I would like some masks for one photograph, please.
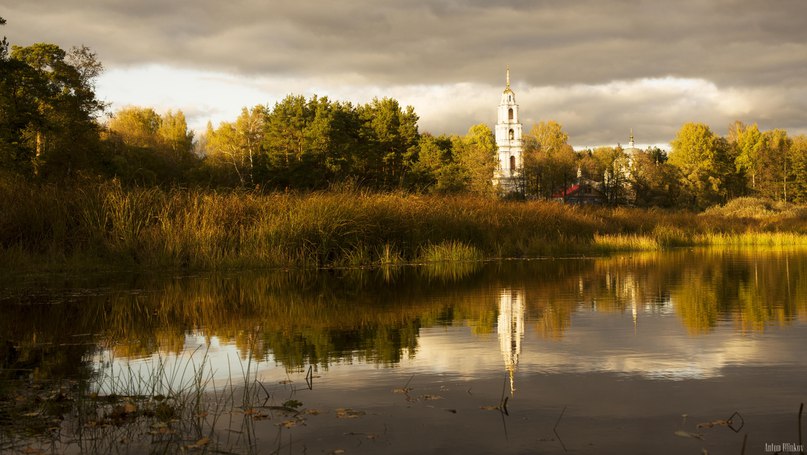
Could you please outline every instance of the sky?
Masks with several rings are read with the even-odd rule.
[[[273,104],[290,94],[317,95],[357,103],[388,96],[415,108],[421,132],[462,134],[478,122],[494,126],[508,65],[525,132],[539,121],[554,120],[562,124],[575,147],[625,144],[632,128],[638,145],[667,145],[685,121],[706,122],[717,134],[726,134],[730,122],[758,123],[761,129],[785,128],[791,135],[807,133],[807,0],[345,0],[341,1],[217,0],[0,0],[0,15],[9,22],[0,31],[13,45],[52,42],[66,49],[84,44],[96,52],[106,69],[97,82],[97,94],[115,110],[128,105],[149,106],[160,112],[181,109],[194,129],[202,130],[207,122],[233,121],[245,105]]]

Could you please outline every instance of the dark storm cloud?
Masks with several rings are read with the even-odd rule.
[[[255,0],[215,1],[211,0],[175,1],[36,0],[3,8],[3,15],[9,22],[4,31],[15,44],[49,40],[67,47],[81,42],[96,50],[108,67],[154,63],[204,70],[234,72],[253,77],[338,78],[353,74],[378,87],[470,82],[498,87],[502,81],[502,68],[510,63],[516,80],[525,87],[572,87],[577,84],[602,85],[613,81],[671,77],[705,80],[724,90],[775,90],[803,99],[807,93],[807,27],[803,27],[807,4],[804,0],[684,0],[680,1],[622,0],[613,1],[453,0],[367,0],[270,2]],[[609,106],[591,103],[616,101],[603,96],[575,101],[574,107],[596,113],[609,111]],[[648,105],[624,101],[610,108],[642,111]],[[791,107],[798,125],[807,124],[800,100],[798,109]],[[643,103],[678,102],[666,99],[645,99]],[[580,127],[593,127],[594,117],[580,122]],[[750,113],[761,118],[777,114],[769,112]]]

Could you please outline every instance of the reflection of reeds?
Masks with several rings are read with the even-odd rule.
[[[233,371],[224,384],[217,383],[205,347],[172,360],[157,355],[151,363],[109,360],[100,363],[94,377],[88,382],[67,392],[58,382],[37,384],[38,393],[28,396],[33,407],[60,405],[57,413],[37,411],[45,418],[51,416],[48,431],[33,431],[34,420],[20,422],[12,428],[4,424],[0,436],[0,450],[27,447],[30,453],[40,453],[37,446],[54,453],[179,453],[195,449],[224,453],[249,452],[254,442],[252,420],[267,417],[255,409],[279,407],[266,405],[272,398],[255,376],[256,365],[251,357],[240,364],[241,374]],[[259,388],[267,394],[263,398],[258,392]]]
[[[146,447],[152,452],[172,453],[205,446],[212,450],[231,450],[238,446],[248,446],[249,441],[220,438],[221,434],[234,430],[241,434],[253,414],[246,411],[259,406],[258,383],[254,373],[255,364],[251,357],[240,363],[241,382],[232,381],[238,374],[232,371],[225,384],[218,384],[213,380],[214,371],[209,362],[206,349],[198,348],[175,361],[169,368],[167,359],[159,356],[150,365],[141,363],[137,369],[127,361],[122,370],[100,369],[89,389],[90,393],[77,397],[75,415],[77,420],[72,441],[91,441],[95,448],[111,447],[124,437],[137,447]],[[229,420],[225,428],[220,426],[222,416],[242,410],[245,417],[240,421]],[[70,441],[57,441],[65,449],[69,449]]]

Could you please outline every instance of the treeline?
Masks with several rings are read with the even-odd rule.
[[[95,97],[94,82],[103,69],[95,54],[85,47],[65,51],[55,45],[40,43],[27,47],[9,46],[5,39],[0,44],[0,172],[43,181],[114,178],[125,185],[280,190],[317,190],[347,184],[375,191],[405,190],[410,192],[496,194],[491,180],[497,165],[495,138],[489,126],[473,125],[465,136],[436,136],[418,131],[418,116],[411,106],[403,107],[395,99],[385,98],[358,105],[317,97],[289,96],[276,104],[244,108],[235,121],[211,125],[198,138],[189,130],[182,111],[160,114],[147,107],[125,107],[104,120],[107,106]],[[552,121],[537,123],[525,137],[521,197],[554,198],[582,178],[597,182],[608,204],[702,208],[741,196],[761,196],[788,202],[807,203],[807,140],[803,135],[790,138],[784,130],[760,131],[757,125],[732,124],[727,137],[719,137],[704,124],[686,123],[673,141],[670,155],[656,148],[641,151],[609,146],[575,152],[560,124]]]
[[[628,203],[640,206],[688,207],[703,208],[743,196],[757,196],[786,202],[807,203],[807,135],[791,137],[782,128],[761,132],[756,124],[747,125],[738,121],[732,124],[726,137],[719,136],[707,125],[700,123],[685,123],[672,142],[672,151],[668,154],[655,146],[645,150],[625,149],[619,146],[574,151],[568,141],[568,135],[557,122],[549,121],[536,124],[525,137],[525,190],[529,194],[550,198],[577,181],[579,177],[599,182],[608,202],[615,205]]]

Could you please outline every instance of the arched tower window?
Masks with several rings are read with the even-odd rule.
[[[510,155],[510,169],[511,173],[515,172],[516,168],[516,160],[515,156]]]
[[[510,140],[514,140],[514,131],[515,130],[511,129],[509,131],[509,138]]]
[[[509,108],[508,113],[508,120],[512,121],[514,116],[512,108]]]

